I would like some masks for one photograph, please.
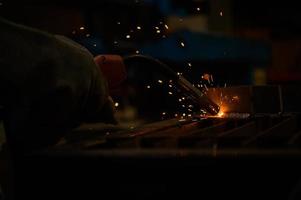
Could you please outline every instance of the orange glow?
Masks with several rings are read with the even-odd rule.
[[[223,117],[225,113],[221,111],[220,111],[217,116],[221,118]]]

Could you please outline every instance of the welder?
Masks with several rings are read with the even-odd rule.
[[[83,122],[96,122],[115,123],[113,111],[113,103],[109,95],[106,81],[99,67],[95,62],[93,57],[85,48],[74,42],[62,36],[53,35],[37,30],[13,23],[0,18],[0,87],[1,91],[0,102],[0,106],[3,107],[3,118],[8,142],[14,151],[20,153],[41,149],[54,144],[62,137],[65,132],[77,126]]]

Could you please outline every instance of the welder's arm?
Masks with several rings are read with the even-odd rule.
[[[3,105],[5,112],[5,126],[9,142],[12,143],[14,149],[22,150],[38,149],[54,143],[67,131],[83,122],[115,122],[112,111],[112,104],[109,100],[108,90],[104,79],[100,70],[95,63],[91,54],[85,49],[79,45],[63,37],[56,36],[18,25],[0,19],[0,87],[1,91],[0,104]]]

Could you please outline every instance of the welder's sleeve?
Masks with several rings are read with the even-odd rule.
[[[1,27],[4,31],[1,34],[1,44],[0,48],[3,53],[0,57],[1,85],[1,102],[5,111],[5,125],[8,141],[14,148],[23,151],[42,148],[55,143],[68,131],[77,126],[82,122],[115,122],[113,115],[107,87],[104,79],[100,70],[95,63],[91,54],[85,49],[72,41],[60,36],[56,36],[18,25],[5,24]]]

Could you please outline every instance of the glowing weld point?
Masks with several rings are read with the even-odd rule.
[[[223,113],[222,111],[218,113],[218,117],[223,117],[224,115],[224,111]]]
[[[164,82],[162,80],[158,80],[158,83],[162,84]]]

